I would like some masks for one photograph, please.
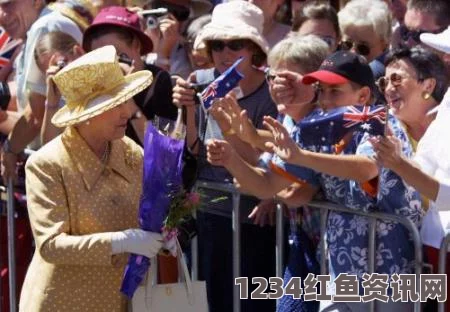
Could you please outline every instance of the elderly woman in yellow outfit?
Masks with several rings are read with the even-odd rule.
[[[66,105],[54,115],[52,122],[57,126],[66,128],[62,134],[51,141],[30,157],[26,166],[26,180],[29,214],[36,245],[36,251],[27,273],[20,300],[20,311],[127,311],[127,301],[119,292],[128,252],[150,257],[154,256],[162,246],[160,234],[138,230],[138,209],[142,183],[143,150],[131,140],[124,137],[127,120],[134,114],[131,98],[152,83],[152,74],[148,71],[141,71],[124,76],[117,60],[115,47],[107,46],[84,55],[70,64],[52,78],[66,100]]]

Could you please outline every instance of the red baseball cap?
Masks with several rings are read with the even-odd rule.
[[[348,51],[338,51],[324,59],[318,71],[313,72],[304,76],[302,82],[305,84],[311,84],[318,81],[328,84],[337,85],[346,83],[350,81],[354,82],[362,86],[368,86],[373,90],[375,86],[374,77],[371,68],[361,56]]]
[[[86,30],[83,37],[83,47],[87,52],[87,48],[86,46],[89,36],[102,26],[111,25],[122,27],[132,32],[137,36],[141,43],[141,54],[146,54],[152,52],[153,48],[153,44],[150,38],[142,31],[140,19],[137,13],[131,11],[124,7],[120,6],[111,6],[103,9],[99,12],[90,26]]]

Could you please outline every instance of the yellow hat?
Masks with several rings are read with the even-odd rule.
[[[86,54],[74,61],[64,68],[53,77],[53,80],[60,91],[67,104],[57,112],[52,119],[52,123],[58,127],[64,127],[76,124],[87,120],[119,105],[123,103],[146,88],[152,83],[153,77],[151,72],[146,70],[137,72],[124,76],[121,68],[119,64],[115,48],[110,45],[92,51]]]

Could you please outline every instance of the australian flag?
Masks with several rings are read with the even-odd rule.
[[[241,57],[232,65],[224,72],[206,87],[203,91],[200,96],[202,105],[205,110],[209,109],[212,104],[214,99],[224,97],[226,94],[237,86],[239,82],[244,76],[238,72],[236,68],[242,60],[243,58]]]
[[[383,135],[385,127],[387,115],[387,107],[383,105],[378,105],[368,106],[359,105],[353,106],[340,107],[332,110],[324,111],[319,109],[314,111],[302,120],[299,125],[303,146],[323,145],[328,146],[338,144],[344,137],[348,133],[352,131],[362,132],[366,132],[372,135]]]
[[[15,50],[20,43],[20,40],[15,40],[10,37],[2,27],[0,27],[0,68],[2,68],[10,63],[10,60]]]

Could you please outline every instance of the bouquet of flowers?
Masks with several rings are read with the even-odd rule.
[[[171,195],[171,202],[169,208],[168,214],[165,220],[162,229],[163,236],[166,242],[166,247],[172,256],[176,256],[176,239],[180,234],[180,230],[184,229],[187,220],[200,205],[201,199],[200,193],[194,192],[188,192],[182,188],[180,190]]]
[[[177,136],[167,136],[150,124],[147,129],[144,142],[144,159],[143,184],[139,210],[139,223],[141,228],[148,231],[157,232],[162,232],[162,228],[165,227],[165,220],[172,220],[172,217],[167,218],[173,198],[172,194],[176,194],[182,191],[182,187],[183,151],[185,142]],[[122,283],[121,290],[124,294],[131,298],[147,272],[150,265],[150,259],[144,256],[134,254],[130,256]],[[176,220],[170,223],[171,224],[176,224]]]

